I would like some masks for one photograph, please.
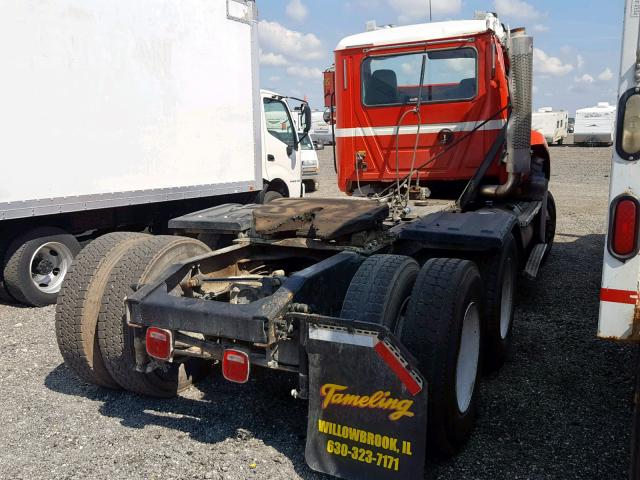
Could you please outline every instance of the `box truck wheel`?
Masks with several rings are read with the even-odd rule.
[[[66,366],[82,380],[89,383],[109,388],[120,388],[106,368],[99,349],[97,334],[97,321],[102,298],[108,278],[117,262],[132,245],[150,237],[144,234],[131,232],[115,232],[101,236],[90,243],[77,255],[68,272],[59,294],[56,309],[55,323],[57,342]]]
[[[513,235],[509,234],[506,238],[502,250],[483,261],[481,265],[485,294],[483,328],[484,354],[484,364],[490,372],[502,367],[507,357],[512,337],[512,328],[514,314],[518,259],[518,249]]]
[[[18,301],[27,305],[36,306],[45,306],[55,302],[65,276],[75,256],[80,250],[80,245],[74,236],[59,228],[51,227],[40,227],[27,232],[17,237],[11,244],[6,253],[4,270],[3,274],[6,287],[10,295]]]
[[[261,203],[266,204],[274,200],[284,197],[282,193],[281,193],[277,191],[271,190],[266,192],[265,192]]]
[[[402,328],[410,294],[419,271],[418,263],[408,256],[379,254],[369,257],[361,265],[352,279],[345,297],[341,313],[341,318],[381,324],[394,331]]]
[[[143,395],[158,397],[171,397],[190,386],[206,367],[205,363],[197,359],[193,359],[182,362],[167,363],[148,373],[135,371],[134,330],[126,325],[125,310],[123,299],[134,292],[134,287],[154,280],[168,267],[177,262],[209,252],[209,248],[201,242],[191,238],[171,236],[159,236],[148,238],[129,247],[114,267],[107,281],[98,318],[98,340],[101,354],[108,371],[116,382],[125,389]]]
[[[469,437],[474,425],[477,406],[482,339],[481,321],[482,299],[482,280],[478,269],[474,263],[468,260],[443,258],[429,259],[419,272],[411,295],[400,340],[418,360],[420,369],[427,379],[429,403],[428,426],[428,447],[432,453],[449,456],[457,452]]]

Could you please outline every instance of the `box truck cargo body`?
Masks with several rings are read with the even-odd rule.
[[[0,3],[0,56],[3,60],[0,119],[0,296],[35,305],[51,303],[79,245],[76,237],[79,233],[130,228],[162,230],[170,217],[231,200],[243,203],[254,201],[258,193],[270,189],[268,173],[263,167],[263,158],[269,154],[262,146],[262,101],[258,77],[257,11],[253,1],[225,0],[212,2],[159,0],[92,2],[57,0],[44,3],[27,0]],[[290,176],[272,185],[285,196],[289,179],[298,189],[289,193],[300,196],[300,170],[293,153],[283,144],[272,146],[285,152]]]
[[[574,135],[574,143],[578,144],[599,145],[612,145],[615,127],[616,113],[616,107],[610,105],[606,102],[599,102],[597,106],[577,110],[575,118]]]

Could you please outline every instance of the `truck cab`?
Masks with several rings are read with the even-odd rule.
[[[339,188],[346,193],[378,191],[413,171],[417,183],[431,187],[443,186],[449,190],[472,177],[509,117],[509,73],[511,66],[506,50],[511,37],[519,35],[520,31],[508,32],[493,14],[479,14],[475,20],[444,22],[379,29],[350,36],[340,41],[335,50],[335,81],[325,81],[325,88],[335,88],[335,92],[325,92],[325,98],[335,98],[337,117],[336,132]],[[485,181],[504,184],[508,175],[506,163],[495,161],[485,174]],[[548,163],[545,140],[536,132],[526,133],[524,141]],[[523,112],[522,118],[529,118],[520,128],[530,130],[530,112]],[[420,165],[429,167],[418,171]],[[456,148],[448,147],[459,142]]]
[[[283,96],[271,91],[261,90],[262,134],[262,161],[264,188],[261,194],[263,202],[282,197],[303,197],[301,158],[300,149],[301,149],[300,140],[292,114]]]

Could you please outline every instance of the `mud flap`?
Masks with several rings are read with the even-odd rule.
[[[331,322],[308,323],[307,349],[309,364],[309,410],[305,456],[308,464],[314,470],[348,480],[405,479],[423,479],[425,455],[427,419],[427,383],[415,366],[415,362],[398,341],[386,328],[371,324],[340,321],[333,318]]]

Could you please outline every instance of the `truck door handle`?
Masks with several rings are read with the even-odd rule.
[[[267,156],[267,160],[272,162],[275,161],[275,156],[271,154],[268,154]]]

